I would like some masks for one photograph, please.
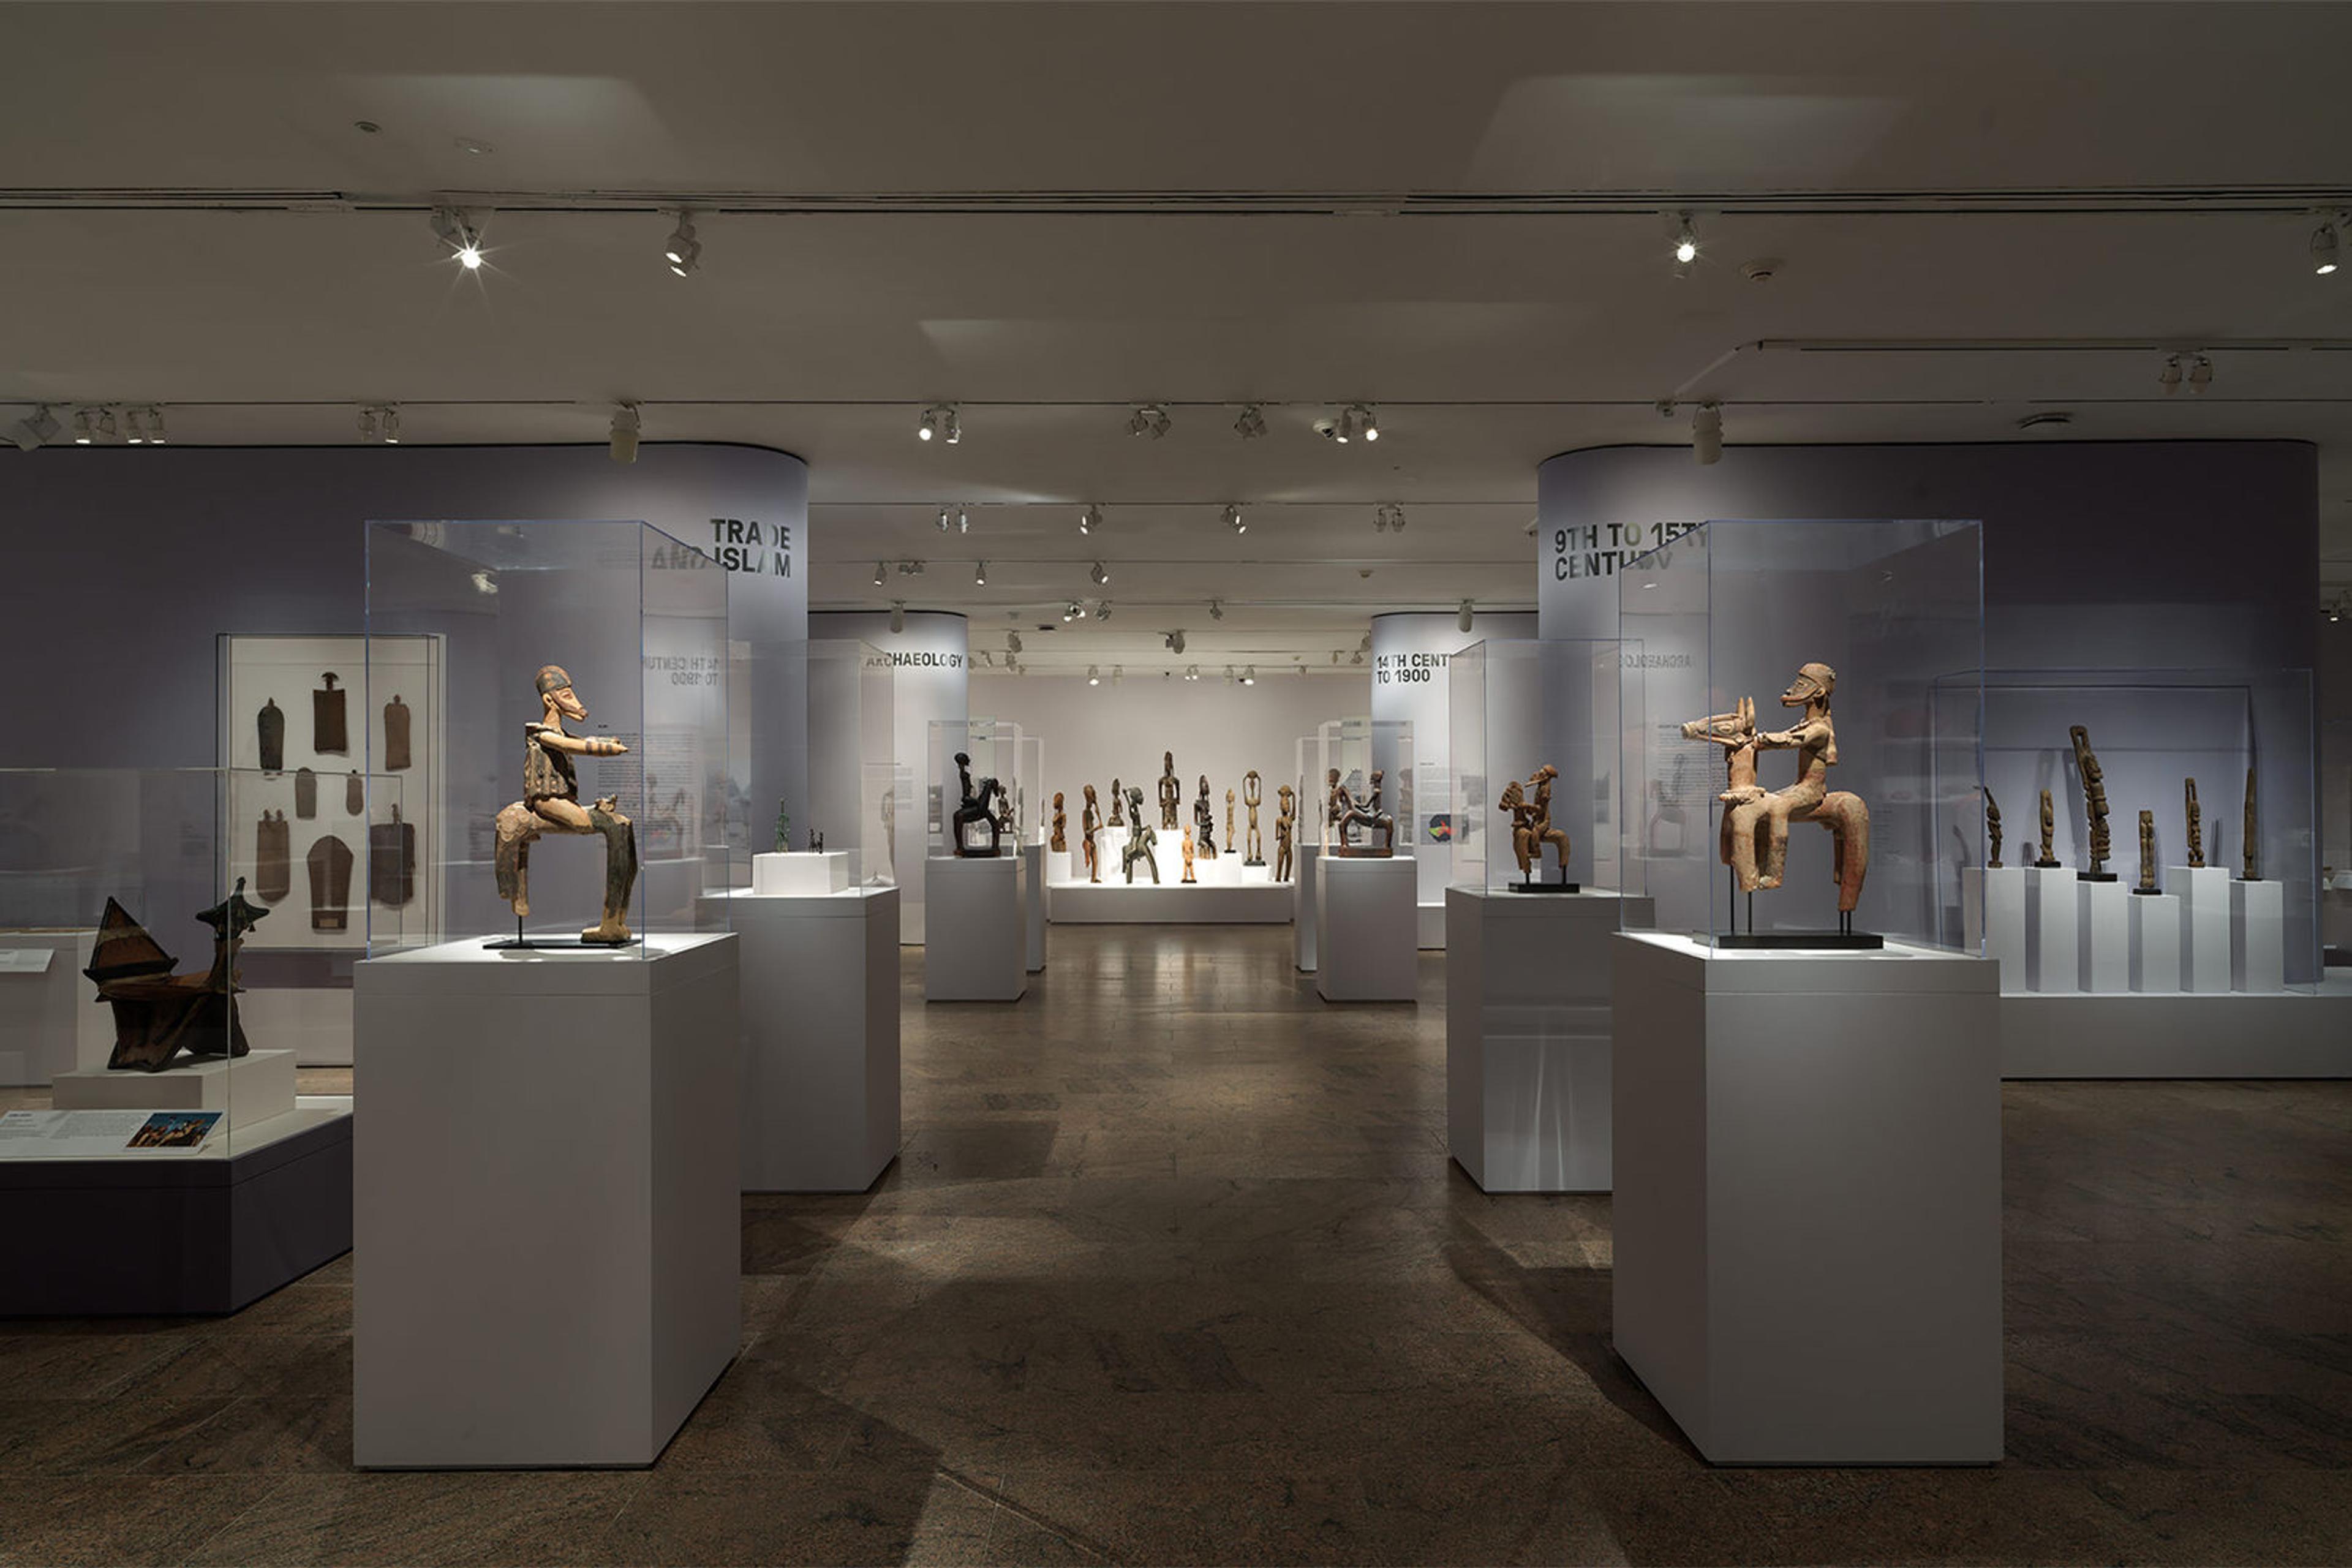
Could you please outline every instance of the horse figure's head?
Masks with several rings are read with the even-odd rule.
[[[1754,702],[1752,697],[1742,697],[1733,710],[1684,722],[1679,728],[1683,738],[1741,743],[1753,739],[1756,731]]]

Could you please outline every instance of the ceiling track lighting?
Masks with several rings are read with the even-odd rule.
[[[1255,679],[1255,665],[1251,665],[1245,668],[1241,677],[1241,684],[1247,686],[1254,686]]]
[[[456,208],[436,208],[431,216],[432,230],[449,250],[454,260],[466,271],[478,271],[483,265],[485,254],[480,226],[470,214]]]
[[[2182,381],[2181,355],[2175,353],[2168,356],[2159,373],[2158,381],[2165,395],[2169,396],[2177,393]]]
[[[145,445],[146,438],[142,421],[141,412],[137,407],[125,410],[124,419],[126,434],[125,438],[128,445],[136,446]]]
[[[1081,510],[1078,521],[1078,530],[1082,535],[1087,535],[1102,522],[1101,508],[1091,503]]]
[[[85,408],[77,412],[73,418],[74,444],[80,446],[93,445],[94,436],[93,414],[91,410]]]
[[[1401,533],[1406,527],[1405,512],[1400,503],[1383,503],[1376,509],[1374,523],[1376,532],[1395,531]]]
[[[1021,635],[1016,631],[1009,631],[1007,635],[1007,649],[1009,654],[1016,655],[1024,650]]]
[[[1222,621],[1225,615],[1223,600],[1213,597],[1209,602],[1209,610],[1213,620]]]
[[[971,526],[967,507],[960,505],[957,509],[955,521],[958,532],[961,534],[968,534]]]
[[[1129,437],[1147,437],[1155,440],[1163,437],[1171,427],[1172,422],[1165,408],[1156,404],[1143,404],[1135,406],[1126,427]]]
[[[50,406],[44,405],[37,408],[36,412],[19,422],[12,438],[20,450],[31,452],[62,433],[63,426],[55,417]]]
[[[1062,618],[1066,623],[1086,618],[1087,612],[1083,605],[1075,599],[1066,604]]]
[[[1472,632],[1474,622],[1474,602],[1471,598],[1465,597],[1460,601],[1457,616],[1457,630],[1465,635]]]
[[[609,456],[615,464],[632,465],[636,459],[642,422],[638,404],[625,400],[615,404],[609,426]]]
[[[2313,272],[2317,276],[2331,276],[2337,272],[2339,267],[2340,226],[2346,220],[2343,214],[2325,215],[2311,235],[2308,249]]]
[[[877,560],[872,580],[874,585],[879,587],[885,584],[887,574],[887,563]]]
[[[1694,410],[1692,423],[1693,453],[1696,462],[1703,466],[1710,466],[1721,460],[1723,443],[1722,437],[1723,426],[1721,409],[1718,404],[1709,402],[1698,405]]]
[[[953,525],[950,508],[942,506],[937,515],[936,524],[938,531],[945,535]]]
[[[681,207],[677,212],[676,227],[665,245],[664,258],[674,275],[684,279],[698,269],[702,248],[689,210]]]
[[[986,564],[984,559],[976,563],[974,578],[975,585],[985,586],[987,583]]]
[[[889,624],[890,630],[895,634],[904,632],[906,624],[905,600],[893,600],[891,604]]]
[[[1223,520],[1237,537],[1245,533],[1247,526],[1241,507],[1236,503],[1229,503],[1223,508]]]
[[[927,442],[940,438],[947,445],[959,445],[961,438],[960,414],[956,405],[948,404],[936,404],[927,408],[921,416],[917,430],[918,439]]]
[[[1111,617],[1112,605],[1108,599],[1098,601],[1095,613],[1097,622],[1106,622]]]
[[[1090,687],[1100,685],[1100,679],[1098,667],[1090,664],[1087,676],[1087,683]]]
[[[1677,279],[1689,278],[1699,258],[1699,245],[1692,215],[1686,211],[1677,215],[1673,248],[1674,275]]]
[[[1266,435],[1267,427],[1260,405],[1253,403],[1244,406],[1234,423],[1234,431],[1244,441],[1258,438]]]
[[[927,563],[922,559],[900,561],[898,565],[898,570],[900,575],[914,576],[923,574]]]
[[[1112,681],[1115,687],[1123,680],[1123,665],[1115,664],[1112,675]]]
[[[1186,636],[1183,630],[1176,629],[1164,635],[1164,645],[1168,651],[1181,655],[1186,650]]]
[[[150,405],[146,410],[148,440],[150,445],[159,446],[167,445],[167,434],[163,411],[161,406]]]
[[[2210,359],[2202,353],[2198,353],[2186,379],[2193,395],[2202,395],[2209,389],[2213,378],[2213,370]]]
[[[1091,566],[1090,576],[1093,583],[1099,586],[1107,584],[1109,580],[1109,574],[1106,565],[1098,560]]]
[[[1184,679],[1189,681],[1196,682],[1201,679],[1198,665],[1191,665],[1188,668]]]

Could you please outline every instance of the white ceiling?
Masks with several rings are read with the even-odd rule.
[[[1160,633],[1187,626],[1191,663],[1328,661],[1378,608],[1530,602],[1535,464],[1555,450],[1687,437],[1651,406],[1670,393],[1723,401],[1727,441],[1999,439],[2037,408],[2074,413],[2063,437],[2290,436],[2320,442],[2331,578],[2352,574],[2352,275],[2315,279],[2302,258],[2315,208],[2352,205],[2352,5],[0,5],[0,404],[167,403],[179,441],[350,441],[356,404],[398,402],[410,442],[601,439],[614,397],[642,401],[646,438],[744,440],[798,451],[813,465],[816,602],[967,608],[981,629],[1036,626],[1104,560],[1115,617],[1028,637],[1031,667],[1165,661]],[[488,213],[492,271],[460,279],[425,224],[444,192]],[[703,208],[704,271],[682,283],[657,257],[677,200]],[[2164,398],[2155,378],[2167,350],[2203,348],[2217,368],[2210,394]],[[1310,422],[1351,399],[1380,405],[1383,441],[1336,447]],[[1708,245],[1695,279],[1670,276],[1665,213],[1691,207]],[[962,404],[963,442],[918,444],[914,419],[933,400]],[[1165,441],[1125,437],[1127,402],[1173,399]],[[1244,444],[1231,424],[1244,400],[1267,401],[1268,437]],[[975,502],[971,535],[935,531],[940,503]],[[920,558],[928,570],[872,586],[875,560]],[[1374,506],[1404,505],[1404,534],[1375,533]],[[1081,502],[1101,502],[1108,526],[1080,539]],[[1248,508],[1241,540],[1217,520],[1228,500]],[[1761,258],[1783,263],[1767,285],[1740,275]]]

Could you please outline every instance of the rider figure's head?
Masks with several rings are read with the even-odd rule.
[[[1810,662],[1801,667],[1797,678],[1780,698],[1782,705],[1788,707],[1803,707],[1817,698],[1826,700],[1833,692],[1837,677],[1830,666],[1817,662]]]

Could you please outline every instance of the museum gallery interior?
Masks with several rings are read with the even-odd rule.
[[[0,520],[8,555],[0,846],[0,1563],[2347,1563],[2352,1552],[2352,5],[2226,5],[434,4],[0,5]]]

